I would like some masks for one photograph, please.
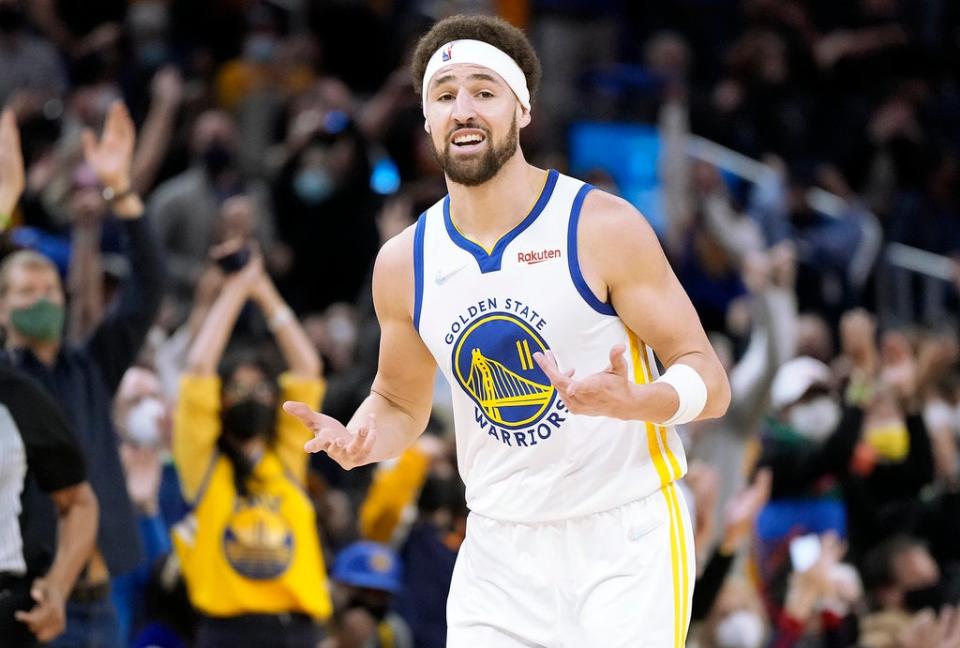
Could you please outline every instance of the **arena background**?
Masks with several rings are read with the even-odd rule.
[[[692,466],[684,482],[694,512],[699,573],[689,645],[752,648],[769,645],[960,647],[960,615],[951,608],[960,593],[960,370],[957,335],[960,280],[960,4],[949,0],[502,0],[498,2],[425,0],[0,0],[0,104],[14,112],[22,140],[27,186],[0,239],[0,258],[20,249],[35,249],[56,263],[69,296],[66,340],[83,345],[135,273],[96,176],[83,160],[80,131],[101,128],[113,101],[125,101],[138,131],[132,178],[167,268],[163,303],[135,362],[114,394],[114,429],[146,552],[135,571],[111,575],[123,645],[191,646],[195,619],[178,575],[171,535],[187,513],[171,454],[174,420],[188,350],[221,290],[225,273],[209,260],[210,247],[229,240],[257,241],[268,273],[320,356],[327,384],[323,410],[345,422],[368,392],[376,366],[378,331],[369,290],[371,265],[379,246],[447,192],[428,140],[407,64],[417,39],[436,19],[459,13],[498,14],[527,31],[541,56],[544,80],[521,140],[529,162],[579,177],[628,199],[648,217],[731,375],[734,402],[725,419],[688,425],[681,430]],[[445,594],[467,514],[456,470],[447,388],[438,378],[434,416],[423,439],[397,462],[345,472],[323,455],[312,456],[307,481],[329,577],[315,583],[333,592],[333,613],[325,623],[321,646],[443,646]],[[250,304],[240,311],[227,355],[252,351],[282,369],[269,319]],[[862,408],[862,423],[821,430],[813,419],[823,403]],[[864,370],[878,393],[865,401],[845,388]]]

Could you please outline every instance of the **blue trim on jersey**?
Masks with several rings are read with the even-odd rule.
[[[577,237],[578,226],[582,205],[586,196],[594,187],[585,183],[578,192],[572,205],[568,229],[567,246],[568,263],[572,280],[578,291],[588,305],[598,312],[605,315],[616,315],[616,311],[611,304],[600,301],[590,288],[582,275],[578,258]]]
[[[518,236],[533,223],[548,203],[558,179],[558,171],[551,169],[537,202],[527,216],[516,226],[497,241],[491,253],[488,254],[484,248],[463,236],[453,224],[450,214],[450,198],[448,194],[444,199],[443,208],[444,220],[448,234],[453,242],[459,247],[470,253],[476,260],[482,273],[486,273],[500,270],[503,254],[507,246]]]
[[[414,257],[415,293],[413,316],[413,324],[415,329],[419,332],[419,324],[423,298],[424,280],[424,256],[423,247],[426,222],[426,212],[423,212],[418,219],[415,230],[414,239],[414,247],[413,251]]]

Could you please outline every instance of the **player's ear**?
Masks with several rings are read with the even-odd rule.
[[[424,123],[424,129],[427,134],[430,134],[430,129],[428,121],[425,118]]]
[[[531,110],[527,109],[520,106],[521,113],[518,118],[518,127],[522,128],[526,127],[531,121]]]

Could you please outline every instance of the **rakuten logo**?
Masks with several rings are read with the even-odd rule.
[[[540,251],[524,252],[518,252],[518,263],[535,264],[552,259],[559,258],[562,256],[561,250],[557,249],[545,250]]]

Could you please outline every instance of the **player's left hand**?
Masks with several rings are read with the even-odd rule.
[[[561,371],[552,351],[534,353],[533,357],[538,365],[558,391],[566,407],[571,413],[625,419],[633,418],[629,413],[635,402],[634,384],[629,379],[627,363],[624,357],[626,346],[619,344],[611,349],[609,357],[610,363],[603,371],[575,380],[573,377],[576,370]]]

